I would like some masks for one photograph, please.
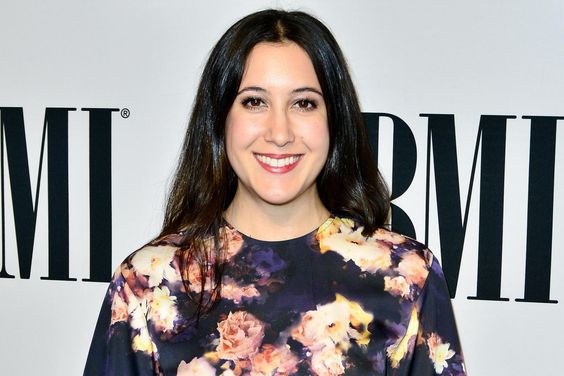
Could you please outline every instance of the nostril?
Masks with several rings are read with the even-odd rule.
[[[266,140],[275,144],[278,146],[283,146],[294,141],[294,134],[292,131],[290,124],[286,121],[274,121],[271,125],[266,133]]]

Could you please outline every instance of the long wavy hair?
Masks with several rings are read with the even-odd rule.
[[[190,263],[197,262],[202,279],[200,292],[191,296],[197,303],[197,317],[211,309],[219,297],[224,264],[222,251],[226,239],[222,238],[223,213],[233,199],[237,186],[237,178],[227,159],[225,143],[225,126],[227,115],[237,95],[248,55],[254,46],[261,42],[278,43],[292,41],[306,51],[312,62],[326,102],[330,138],[329,153],[325,164],[316,181],[321,201],[330,212],[354,218],[364,225],[364,233],[368,234],[385,223],[389,209],[389,193],[372,157],[365,128],[356,93],[341,49],[328,28],[311,15],[297,11],[290,12],[270,9],[257,12],[244,17],[228,29],[213,48],[203,71],[185,136],[180,158],[170,189],[160,237],[181,233],[183,280],[187,281],[187,270]],[[186,281],[186,290],[191,291]]]

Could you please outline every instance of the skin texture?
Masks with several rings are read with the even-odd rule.
[[[298,236],[310,231],[324,221],[329,213],[320,201],[316,186],[316,179],[326,161],[329,147],[329,132],[327,122],[327,111],[319,83],[309,56],[303,49],[293,42],[278,43],[259,43],[250,52],[237,96],[229,112],[226,122],[226,147],[228,159],[238,178],[238,185],[235,197],[225,213],[226,219],[243,233],[264,240],[278,240]]]

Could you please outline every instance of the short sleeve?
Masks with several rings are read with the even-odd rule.
[[[146,301],[138,298],[129,287],[122,273],[122,266],[114,274],[105,296],[93,336],[84,372],[85,376],[103,375],[107,376],[150,375],[159,374],[153,371],[157,354],[156,347],[152,341],[148,331],[146,316]]]
[[[430,270],[424,287],[416,303],[416,308],[418,312],[419,326],[412,359],[410,375],[438,375],[461,376],[466,375],[462,351],[451,302],[445,279],[437,259],[433,257]]]

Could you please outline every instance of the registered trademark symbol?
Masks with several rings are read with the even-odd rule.
[[[128,118],[130,115],[130,110],[127,108],[123,108],[120,113],[123,119],[124,118]]]

